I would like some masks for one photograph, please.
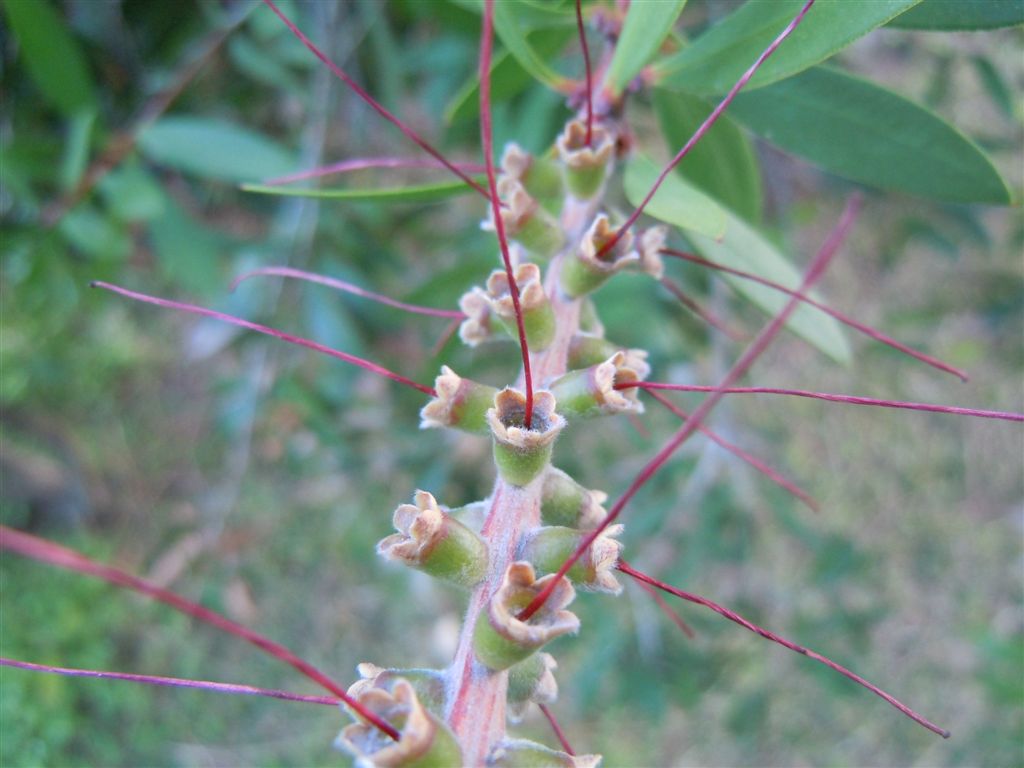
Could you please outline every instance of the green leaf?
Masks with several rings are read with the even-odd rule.
[[[132,239],[122,226],[99,212],[89,204],[82,204],[62,217],[58,226],[60,232],[68,242],[86,254],[99,260],[121,260],[132,251]]]
[[[491,88],[492,104],[498,104],[512,98],[528,88],[534,81],[532,75],[507,51],[503,51],[494,58],[491,70]],[[475,72],[452,99],[445,110],[445,121],[450,124],[477,117],[479,113],[479,78]],[[527,39],[539,55],[546,59],[550,59],[562,49],[573,35],[573,31],[564,29],[551,29],[549,30],[538,30],[527,35]]]
[[[940,30],[982,30],[1024,24],[1024,4],[1017,0],[923,0],[920,4],[891,21],[889,26],[907,29]]]
[[[403,187],[371,188],[342,188],[322,189],[296,188],[250,184],[242,184],[243,191],[261,194],[328,199],[340,199],[358,201],[377,201],[387,203],[420,203],[436,201],[471,192],[472,188],[461,180]]]
[[[676,168],[676,172],[749,221],[756,223],[761,218],[762,200],[762,182],[760,169],[750,138],[724,114]],[[683,146],[712,110],[712,105],[696,96],[654,89],[653,102],[668,150],[673,153]]]
[[[727,214],[721,207],[678,175],[673,173],[668,175],[646,208],[645,213],[660,220],[688,231],[699,232],[714,238],[720,237],[726,232]],[[654,184],[660,171],[651,160],[637,153],[626,165],[624,185],[627,198],[632,205],[638,206]]]
[[[296,162],[293,154],[273,140],[225,120],[188,116],[164,117],[144,130],[139,137],[139,147],[146,157],[156,163],[207,179],[231,182],[241,182],[283,175],[294,170]]]
[[[136,162],[123,163],[100,180],[98,186],[108,209],[119,220],[127,222],[150,221],[162,215],[165,209],[166,197],[162,188],[152,174]]]
[[[799,12],[805,0],[774,0],[769,3],[752,0],[695,40],[691,45],[656,66],[663,87],[677,88],[704,96],[725,94],[758,57]],[[798,27],[766,61],[745,87],[749,91],[793,75],[823,61],[873,29],[887,22],[921,0],[872,0],[868,2],[856,2],[852,0],[818,0]]]
[[[166,198],[163,215],[152,221],[149,229],[150,243],[157,257],[157,263],[165,276],[193,294],[210,295],[222,288],[221,269],[225,239],[192,217],[170,198]]]
[[[801,282],[801,274],[771,243],[738,217],[730,215],[724,237],[717,239],[694,233],[688,233],[687,237],[698,251],[708,259],[725,266],[753,273],[796,290]],[[836,320],[817,309],[801,302],[787,322],[787,327],[836,361],[847,365],[851,360],[852,354],[845,335]],[[773,316],[781,311],[790,297],[768,287],[731,275],[723,274],[724,279],[755,304]]]
[[[949,202],[1005,204],[1011,201],[1008,188],[985,154],[964,135],[930,111],[871,82],[828,68],[820,67],[753,93],[740,94],[732,104],[731,115],[763,138],[831,172],[870,185]]]
[[[635,2],[631,3],[606,76],[606,82],[616,94],[621,93],[656,53],[672,29],[687,0],[661,0],[657,2]]]
[[[527,37],[529,30],[524,22],[530,18],[531,4],[518,0],[503,0],[494,5],[494,24],[495,32],[512,55],[534,78],[558,92],[565,89],[569,81],[550,67],[529,41]]]
[[[48,0],[5,0],[3,5],[10,27],[18,41],[26,68],[48,102],[69,117],[80,111],[95,109],[96,103],[95,87],[90,75],[87,61],[77,41],[70,33],[64,21]]]

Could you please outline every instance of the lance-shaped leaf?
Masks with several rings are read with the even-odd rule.
[[[670,34],[675,23],[686,4],[686,0],[661,0],[657,2],[635,2],[630,4],[605,80],[615,94],[620,94],[654,56],[665,39]]]
[[[570,81],[549,66],[545,57],[536,50],[527,37],[528,29],[527,24],[531,19],[530,12],[536,9],[530,5],[517,0],[503,0],[495,4],[494,13],[494,29],[501,41],[522,67],[536,79],[556,91],[564,91],[569,85]]]
[[[720,237],[725,233],[727,222],[727,212],[713,200],[677,174],[670,174],[664,181],[645,209],[645,213],[664,222],[688,231],[697,232],[715,238]],[[652,161],[638,153],[627,163],[624,184],[627,198],[632,205],[640,205],[658,177],[660,170]]]
[[[888,26],[906,29],[916,29],[940,31],[963,30],[983,30],[1024,24],[1024,4],[1015,0],[923,0],[919,4],[892,20]]]
[[[806,0],[773,0],[769,2],[756,2],[752,0],[706,32],[678,53],[655,65],[661,86],[680,89],[706,96],[724,94],[801,9]],[[764,63],[744,89],[749,91],[791,76],[825,60],[873,29],[889,21],[921,0],[872,0],[865,2],[846,0],[817,0],[801,24],[778,50]]]
[[[524,562],[514,562],[508,566],[501,585],[492,597],[486,609],[478,616],[474,631],[474,650],[478,659],[491,670],[504,670],[524,660],[548,642],[564,634],[577,632],[580,626],[578,618],[564,608],[575,598],[575,591],[567,579],[560,577],[545,605],[526,621],[522,621],[515,616],[522,609],[554,579],[554,573],[537,580],[532,564]]]
[[[457,180],[452,182],[438,182],[395,187],[328,188],[324,189],[286,187],[273,185],[243,184],[242,189],[248,192],[267,195],[389,203],[423,203],[434,202],[472,192],[472,188],[462,181]]]
[[[732,106],[733,117],[777,146],[802,157],[831,172],[870,185],[950,202],[1007,204],[1011,197],[1006,185],[986,155],[964,135],[929,110],[869,81],[830,68],[818,67],[759,91],[738,95]]]

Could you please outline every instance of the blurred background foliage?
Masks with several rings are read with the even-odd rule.
[[[256,265],[285,264],[337,276],[407,301],[448,308],[497,263],[474,196],[420,204],[269,197],[240,191],[238,184],[357,156],[415,154],[403,138],[330,77],[266,9],[250,3],[3,0],[1,38],[0,363],[2,518],[167,585],[285,643],[344,681],[359,663],[444,666],[451,657],[463,606],[459,594],[377,561],[373,544],[391,530],[391,511],[421,487],[454,507],[488,494],[493,472],[478,440],[417,431],[418,395],[311,353],[89,290],[96,278],[244,315],[380,362],[423,382],[444,362],[477,379],[501,384],[516,375],[518,354],[503,344],[470,352],[443,338],[444,320],[412,321],[384,307],[310,286],[255,279],[229,293],[231,278]],[[688,641],[631,585],[620,600],[581,594],[582,636],[558,643],[559,715],[578,751],[605,753],[607,765],[1018,765],[1024,762],[1021,432],[1008,424],[773,399],[732,399],[717,410],[715,428],[795,479],[823,503],[816,516],[719,449],[697,440],[635,500],[625,518],[628,559],[671,582],[730,605],[775,631],[838,659],[955,732],[947,743],[918,728],[850,682],[696,608],[680,608],[698,636]],[[1018,209],[940,204],[870,191],[860,224],[821,289],[834,305],[971,371],[968,386],[856,338],[854,364],[841,368],[791,336],[779,340],[751,377],[759,383],[1021,411],[1023,227]],[[0,669],[0,762],[4,765],[331,765],[344,761],[329,745],[346,717],[328,708],[41,675]],[[43,663],[192,677],[308,691],[307,682],[247,646],[104,584],[3,555],[1,655]],[[370,91],[455,159],[479,160],[478,124],[457,96],[473,83],[480,20],[462,3],[281,1],[284,10]],[[949,34],[881,29],[842,52],[839,63],[933,108],[987,149],[1019,198],[1023,180],[1021,31]],[[612,339],[651,350],[656,379],[714,381],[738,349],[700,325],[655,284],[637,277],[612,282],[596,298]],[[854,186],[758,142],[766,228],[797,264],[814,252]],[[639,426],[586,424],[572,429],[559,444],[556,463],[614,498],[672,429],[672,419],[652,403]],[[497,138],[542,150],[569,114],[559,97],[529,81],[496,107]],[[671,273],[733,324],[753,333],[762,317],[705,272],[672,264]],[[376,172],[344,180],[352,186],[448,181],[440,172]],[[736,4],[690,1],[680,27],[694,33]],[[560,72],[582,71],[576,48],[554,33],[542,40]],[[642,95],[631,114],[642,146],[658,144],[655,123]],[[519,731],[550,742],[545,726],[531,714]]]

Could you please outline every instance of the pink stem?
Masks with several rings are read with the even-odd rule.
[[[592,143],[593,113],[593,98],[592,93],[593,85],[591,65],[581,6],[581,0],[576,0],[575,6],[577,27],[582,49],[585,68],[586,110],[586,124],[585,145],[589,147]]]
[[[816,501],[807,493],[760,460],[716,433],[702,424],[699,428],[702,433],[721,446],[749,464],[804,503],[813,512],[820,512],[820,508]],[[687,414],[666,398],[651,389],[648,394],[673,413],[685,421]]]
[[[792,296],[824,312],[839,321],[857,330],[875,340],[891,347],[933,367],[956,376],[966,383],[969,377],[966,372],[910,347],[826,305],[775,282],[752,273],[724,266],[690,253],[671,249],[662,249],[662,254],[714,269],[753,281]]]
[[[442,163],[434,159],[395,157],[369,157],[367,158],[356,158],[325,166],[298,172],[264,181],[266,185],[279,185],[336,174],[367,169],[382,168],[402,169],[411,168],[440,168],[445,167]],[[455,167],[467,173],[481,173],[485,170],[481,165],[472,163],[452,162]]]
[[[610,251],[630,227],[634,224],[668,175],[711,128],[739,92],[749,81],[764,62],[795,29],[801,22],[815,1],[808,0],[801,10],[779,35],[761,54],[739,79],[678,153],[661,172],[651,189],[641,203],[616,233],[614,237],[608,240],[597,254],[598,258]]]
[[[668,460],[676,449],[698,428],[704,418],[724,395],[723,389],[729,387],[749,369],[783,327],[798,303],[796,298],[791,298],[776,317],[764,327],[715,389],[690,415],[671,439],[644,467],[598,526],[583,539],[574,554],[566,560],[553,578],[516,617],[523,622],[533,615],[547,600],[560,580],[608,526],[612,524],[635,494]],[[806,290],[819,278],[838,249],[852,224],[859,209],[859,197],[853,197],[836,227],[810,264],[801,283],[800,290]]]
[[[146,303],[208,317],[262,333],[302,347],[310,349],[357,366],[415,389],[431,397],[436,397],[436,391],[432,388],[414,381],[372,362],[288,333],[216,311],[194,305],[153,297],[100,281],[94,281],[89,285],[107,290]]]
[[[500,209],[493,155],[493,138],[491,104],[491,83],[490,74],[492,55],[493,17],[493,0],[486,0],[479,61],[481,135],[493,218],[508,281],[516,318],[516,322],[523,360],[526,395],[524,422],[527,429],[531,429],[533,406],[533,387],[528,346],[518,287],[513,274],[508,242]]]
[[[988,410],[881,399],[793,389],[766,387],[728,387],[724,388],[698,385],[684,385],[654,382],[630,382],[616,385],[616,389],[638,388],[649,390],[665,390],[695,392],[712,392],[724,394],[770,394],[794,396],[848,404],[951,414],[1024,423],[1024,414],[1011,412]]]
[[[576,754],[569,743],[565,734],[549,707],[542,703],[538,702],[538,706],[541,711],[549,723],[564,752],[572,757]]]
[[[743,335],[727,325],[710,312],[701,307],[699,303],[687,294],[675,283],[666,277],[662,277],[659,283],[675,296],[678,301],[695,315],[709,325],[718,330],[734,341],[743,341]]]
[[[246,641],[272,656],[288,664],[338,697],[361,716],[395,740],[400,738],[398,731],[347,694],[344,689],[325,674],[282,645],[201,605],[192,602],[170,591],[113,567],[96,562],[75,551],[41,538],[0,525],[0,549],[8,550],[47,564],[98,577],[116,586],[129,589],[163,603],[187,615]]]
[[[236,278],[231,285],[232,292],[244,281],[254,276],[278,276],[292,278],[324,285],[338,290],[356,295],[396,308],[412,313],[436,317],[461,319],[466,316],[462,311],[439,309],[405,303],[374,292],[369,291],[346,281],[288,267],[275,267],[271,266],[252,270]]]
[[[617,569],[634,578],[682,599],[704,606],[762,637],[819,662],[827,666],[869,690],[889,703],[902,713],[921,725],[944,738],[949,738],[951,732],[934,724],[908,707],[892,696],[845,667],[814,651],[785,639],[749,621],[738,614],[706,598],[673,587],[633,568],[626,562],[620,560]]]
[[[342,700],[336,697],[303,695],[280,690],[262,688],[254,686],[170,677],[51,666],[5,658],[0,658],[0,665],[28,670],[74,677],[80,677],[121,680],[163,686],[198,689],[237,695],[254,695],[296,702],[335,706]]]
[[[311,52],[354,92],[379,114],[394,125],[408,138],[439,161],[445,167],[487,199],[488,194],[478,183],[445,157],[410,127],[405,124],[371,96],[324,53],[281,11],[272,0],[262,0],[272,10],[301,42]]]

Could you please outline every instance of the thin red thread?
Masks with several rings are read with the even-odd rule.
[[[361,170],[382,168],[395,169],[426,168],[444,168],[443,164],[434,159],[398,157],[380,157],[355,158],[328,165],[265,180],[264,184],[271,186],[287,184],[308,179]],[[454,166],[468,173],[480,173],[485,170],[481,165],[472,163],[453,162]]]
[[[586,106],[586,125],[585,142],[586,146],[591,146],[592,142],[593,116],[593,89],[592,72],[582,13],[581,0],[576,0],[575,5],[577,27],[582,49],[585,68]]]
[[[538,702],[538,706],[550,725],[564,752],[571,756],[576,756],[563,730],[548,706],[543,703]]]

